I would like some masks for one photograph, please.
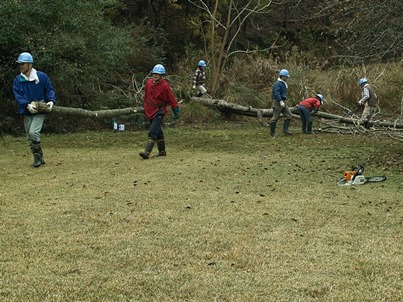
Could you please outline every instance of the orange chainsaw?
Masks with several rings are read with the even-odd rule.
[[[360,185],[368,183],[382,182],[386,180],[388,178],[385,176],[375,176],[367,178],[363,175],[364,171],[364,167],[363,165],[359,165],[356,167],[352,167],[352,171],[345,171],[344,173],[344,177],[337,181],[337,185],[340,186],[356,185]]]

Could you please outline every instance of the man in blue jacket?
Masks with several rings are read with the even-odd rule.
[[[270,127],[271,137],[275,138],[276,134],[275,131],[277,122],[281,113],[284,115],[285,119],[283,127],[283,133],[286,135],[291,135],[288,129],[291,121],[292,115],[291,111],[286,104],[287,96],[287,92],[288,86],[286,82],[290,76],[288,70],[282,69],[279,73],[279,77],[276,82],[273,86],[272,91],[272,103],[273,115],[270,121]]]
[[[52,85],[48,77],[44,72],[38,71],[32,67],[34,62],[32,55],[28,52],[24,52],[19,55],[17,62],[19,67],[20,73],[14,80],[13,85],[13,90],[18,106],[18,113],[24,117],[24,125],[29,145],[34,156],[33,167],[39,167],[45,163],[41,146],[41,137],[40,135],[46,113],[51,111],[56,101],[55,93]]]

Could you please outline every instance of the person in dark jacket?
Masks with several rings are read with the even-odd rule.
[[[166,156],[165,142],[163,130],[162,129],[163,119],[167,111],[167,106],[170,106],[174,114],[174,119],[178,119],[180,110],[179,105],[168,83],[165,79],[166,72],[164,66],[160,64],[156,64],[152,71],[152,78],[148,80],[145,86],[144,105],[144,113],[146,117],[150,122],[150,126],[148,134],[149,141],[146,145],[145,150],[138,154],[144,159],[148,159],[150,154],[156,142],[159,152],[154,156]]]
[[[205,69],[207,65],[206,64],[204,60],[200,60],[198,63],[197,69],[195,70],[192,82],[192,88],[198,90],[197,97],[200,97],[204,95],[207,91],[207,90],[204,85],[205,77]]]
[[[288,86],[286,82],[290,76],[288,70],[282,69],[279,73],[279,77],[275,83],[272,88],[272,103],[273,115],[270,121],[270,127],[271,137],[274,138],[276,137],[275,129],[276,131],[276,125],[281,113],[284,115],[285,119],[283,127],[283,133],[286,135],[291,135],[288,129],[292,118],[292,114],[286,103],[287,97],[287,92]]]
[[[364,125],[365,128],[369,129],[372,118],[376,110],[376,107],[378,103],[378,98],[372,86],[368,84],[368,80],[365,78],[361,78],[359,81],[359,86],[361,87],[362,91],[362,96],[358,103],[359,106],[364,106],[364,108],[361,117],[359,121],[360,124]]]
[[[41,132],[45,117],[46,112],[50,112],[56,102],[55,93],[51,82],[46,74],[33,68],[34,61],[32,56],[29,52],[24,52],[19,55],[17,61],[20,73],[13,81],[13,92],[18,105],[18,113],[24,117],[24,125],[29,145],[34,157],[33,167],[38,167],[45,164],[41,143]]]
[[[312,134],[312,125],[313,121],[312,114],[311,112],[316,113],[319,109],[319,107],[323,104],[324,98],[322,94],[315,94],[315,97],[312,97],[302,100],[297,107],[301,120],[303,133],[310,134]]]

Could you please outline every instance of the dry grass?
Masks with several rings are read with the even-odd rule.
[[[369,137],[325,135],[281,137],[275,140],[268,140],[268,129],[244,124],[205,128],[178,127],[166,129],[168,157],[144,161],[138,155],[145,142],[146,132],[111,133],[107,132],[44,136],[43,141],[47,164],[37,169],[29,167],[32,160],[24,139],[5,137],[0,143],[1,208],[0,301],[309,301],[402,301],[402,212],[402,144],[395,141],[374,141]],[[337,187],[336,182],[349,165],[365,163],[368,176],[387,174],[388,180],[384,183],[350,187]]]

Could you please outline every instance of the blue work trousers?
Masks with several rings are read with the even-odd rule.
[[[162,128],[163,120],[164,116],[160,115],[156,115],[150,122],[150,127],[148,135],[149,139],[155,142],[164,139],[164,134]]]
[[[299,111],[302,123],[304,124],[308,122],[312,122],[313,118],[312,119],[312,115],[309,109],[304,106],[299,105],[298,107],[298,111]]]

